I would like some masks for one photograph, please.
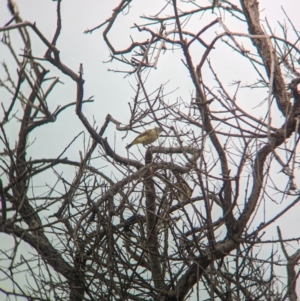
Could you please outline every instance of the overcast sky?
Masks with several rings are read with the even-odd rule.
[[[85,84],[85,99],[93,95],[94,103],[84,105],[84,111],[91,124],[94,117],[98,126],[101,127],[108,113],[121,122],[127,124],[129,116],[129,109],[128,105],[135,93],[130,85],[137,86],[134,76],[124,78],[124,74],[108,72],[108,69],[123,68],[120,64],[102,63],[109,60],[109,51],[102,38],[102,29],[96,31],[92,34],[83,34],[86,29],[91,29],[110,17],[113,8],[117,6],[119,0],[63,0],[62,5],[62,31],[57,47],[60,51],[62,61],[71,69],[77,71],[81,62],[83,64]],[[61,151],[83,128],[72,107],[66,111],[59,117],[64,124],[64,131],[61,131],[62,122],[50,126],[47,135],[43,134],[44,128],[36,130],[31,137],[32,141],[38,136],[38,142],[30,149],[32,157],[57,156]],[[177,89],[170,97],[170,101],[175,101],[177,97],[190,98],[193,88],[187,72],[183,64],[178,64],[179,53],[174,53],[173,57],[161,55],[157,70],[151,70],[148,85],[149,93],[163,83],[170,82],[165,88],[170,91]],[[128,30],[135,23],[141,24],[146,21],[138,19],[141,10],[150,15],[156,13],[161,0],[142,0],[133,2],[130,14],[121,16],[118,27],[111,32],[110,36],[116,48],[126,48],[130,43],[129,34],[141,39],[145,33],[138,33],[136,29]],[[56,25],[56,2],[43,0],[17,0],[22,20],[33,21],[44,35],[51,41]],[[300,5],[298,0],[260,0],[261,24],[265,24],[266,17],[277,35],[282,35],[278,22],[283,23],[286,18],[281,6],[293,22],[296,28],[300,29]],[[250,83],[254,81],[256,75],[246,71],[244,65],[234,64],[229,58],[230,52],[227,48],[223,54],[211,52],[211,59],[223,78],[228,78],[228,85],[234,80],[242,78]],[[52,75],[60,76],[64,84],[57,88],[50,99],[49,106],[53,111],[58,104],[76,101],[76,85],[49,65],[53,71]],[[298,204],[297,209],[289,212],[275,224],[269,227],[269,231],[264,238],[276,238],[276,226],[280,225],[284,237],[293,237],[291,230],[291,225],[299,225],[299,214],[300,208]],[[124,133],[117,132],[111,124],[108,131],[109,142],[118,147],[118,154],[126,156],[125,147],[135,135],[130,133],[126,139],[122,140]],[[45,46],[32,34],[32,42],[35,56],[43,56],[45,52]],[[10,18],[6,5],[6,1],[0,0],[0,26],[4,25]],[[236,20],[226,16],[223,20],[231,31],[242,31],[246,28],[235,28]],[[78,159],[78,151],[83,143],[81,139],[68,154],[70,159],[74,156]],[[9,58],[6,48],[0,45],[0,62]],[[9,103],[10,99],[4,91],[0,89],[0,101]],[[279,114],[273,117],[273,122],[280,126],[285,121]],[[11,129],[11,137],[16,136],[19,124],[15,124]],[[262,212],[268,219],[275,215],[275,211]],[[173,61],[177,61],[175,69],[169,68]],[[255,98],[257,91],[252,91],[251,99]],[[300,281],[298,281],[298,294],[300,294]],[[3,68],[0,68],[0,76],[3,77]],[[197,26],[196,21],[187,26]],[[253,108],[254,104],[248,102],[249,108]],[[207,18],[215,19],[217,15],[212,15]],[[56,141],[56,143],[49,146],[49,141]],[[215,31],[222,31],[222,28],[215,28]],[[264,97],[258,97],[258,103]],[[45,184],[45,180],[41,179],[41,184]],[[245,45],[252,44],[245,40]],[[198,59],[196,53],[194,59]],[[288,23],[287,27],[292,28]]]

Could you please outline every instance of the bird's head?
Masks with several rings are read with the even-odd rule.
[[[155,127],[156,132],[160,134],[163,130],[164,131],[163,129],[159,127]]]

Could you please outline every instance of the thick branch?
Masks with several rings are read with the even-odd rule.
[[[285,117],[291,112],[291,105],[286,89],[285,82],[284,82],[279,63],[275,50],[271,42],[271,39],[265,38],[252,38],[252,42],[256,47],[264,63],[267,74],[270,80],[271,76],[272,76],[271,72],[272,68],[271,67],[274,63],[274,72],[273,91],[276,98],[277,104],[279,109]],[[248,24],[248,29],[250,34],[255,35],[266,35],[260,25],[259,2],[256,0],[241,0],[241,4]]]

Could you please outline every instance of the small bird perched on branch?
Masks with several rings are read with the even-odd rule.
[[[181,202],[185,201],[190,198],[191,198],[193,191],[193,190],[182,177],[175,185],[178,191],[178,197]]]
[[[179,201],[183,202],[192,197],[193,190],[189,185],[185,179],[183,177],[178,171],[173,170],[173,174],[175,175],[177,182],[175,183],[175,187],[177,190],[177,192],[175,192],[175,196],[178,200]]]
[[[125,147],[128,149],[133,145],[137,144],[141,144],[145,145],[150,144],[156,140],[159,136],[163,129],[158,127],[153,128],[155,129],[151,129],[147,130],[139,135],[128,145]]]

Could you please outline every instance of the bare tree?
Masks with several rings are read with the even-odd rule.
[[[163,301],[206,300],[297,300],[296,286],[298,274],[296,267],[300,257],[300,249],[295,249],[292,255],[286,243],[295,246],[300,234],[294,224],[291,237],[283,237],[278,227],[278,238],[263,238],[271,226],[291,210],[299,207],[298,139],[300,108],[299,31],[286,15],[292,33],[288,32],[286,24],[280,23],[282,33],[275,35],[266,19],[264,29],[261,24],[259,3],[255,0],[243,0],[237,5],[225,0],[203,5],[201,1],[166,1],[152,17],[141,11],[141,24],[133,23],[131,43],[122,49],[117,49],[110,37],[111,29],[121,25],[116,20],[129,13],[136,0],[122,0],[107,20],[85,33],[103,30],[103,38],[111,53],[111,61],[120,63],[117,71],[136,78],[135,96],[129,106],[130,120],[118,120],[109,113],[99,129],[82,112],[82,105],[93,100],[84,98],[83,66],[79,65],[79,72],[70,69],[61,59],[57,43],[60,36],[62,20],[60,10],[61,0],[57,1],[57,24],[52,41],[48,40],[34,23],[23,20],[13,1],[9,0],[8,5],[12,18],[0,28],[2,40],[19,68],[16,73],[5,61],[2,66],[6,76],[0,82],[2,92],[1,145],[1,232],[13,239],[12,247],[1,246],[1,278],[12,284],[12,289],[0,286],[0,290],[9,300],[16,296],[31,300],[155,300]],[[77,116],[91,139],[84,143],[79,161],[70,160],[64,155],[73,143],[62,145],[59,157],[31,157],[29,137],[38,127],[57,122],[61,113],[71,106],[75,106]],[[170,75],[183,65],[192,87],[191,97],[176,98],[162,81],[154,88],[149,83],[153,69],[160,69],[160,62],[177,53],[177,65],[164,65]],[[115,125],[118,140],[132,131],[137,135],[147,129],[160,126],[165,132],[151,146],[133,146],[127,154],[111,145],[105,137],[109,124]],[[63,103],[54,111],[49,110],[48,99],[61,81],[48,70],[57,70],[76,84],[77,97],[75,103]],[[222,75],[222,68],[215,65],[213,53],[220,57],[229,49],[233,52],[230,57],[224,56],[224,66],[229,59],[233,66],[238,63],[257,79],[252,82],[247,76],[229,85]],[[36,188],[33,181],[38,177],[45,177],[49,171],[55,171],[57,179],[55,185]],[[32,34],[45,45],[44,58],[37,57],[31,42]],[[34,249],[34,254],[23,254],[21,262],[15,258],[24,242]],[[20,35],[24,50],[21,56],[14,44],[15,31]],[[225,21],[230,15],[240,26],[231,30]],[[27,285],[21,284],[17,276],[20,271],[26,271]],[[74,168],[73,179],[57,171]],[[276,215],[266,217],[266,210],[277,207]],[[105,162],[107,169],[95,168],[95,161]],[[19,126],[17,135],[11,136],[11,124]],[[259,90],[254,99],[252,92]],[[286,268],[284,278],[282,268]]]

